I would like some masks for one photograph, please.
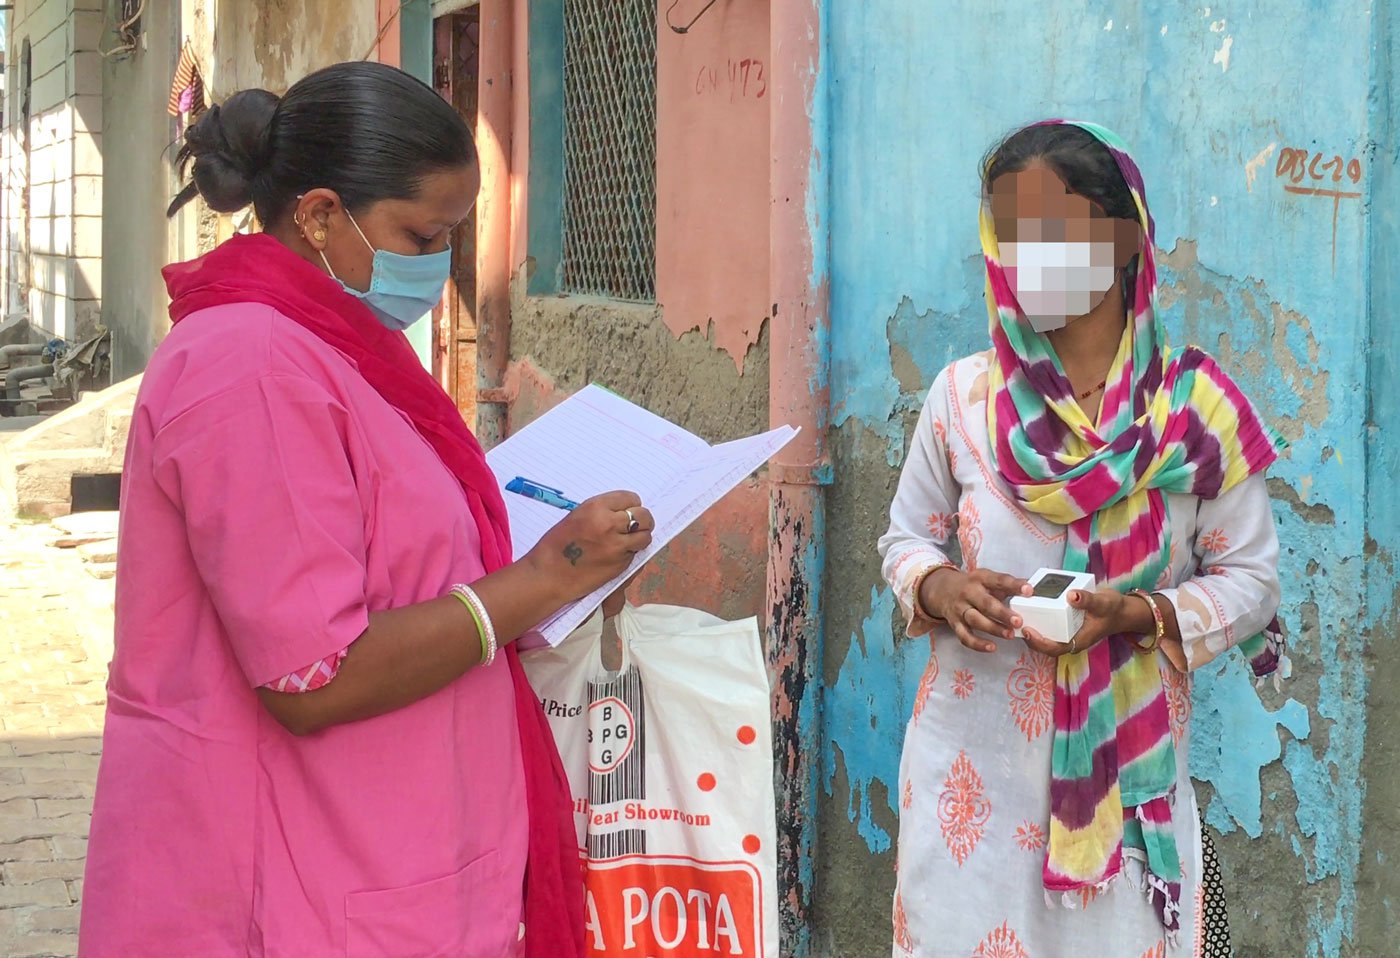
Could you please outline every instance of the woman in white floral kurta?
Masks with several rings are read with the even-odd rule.
[[[920,417],[891,510],[891,527],[880,543],[884,572],[908,620],[910,637],[929,642],[930,655],[906,733],[900,772],[901,805],[894,955],[990,958],[1071,958],[1078,953],[1130,958],[1196,954],[1201,854],[1195,799],[1187,769],[1190,723],[1190,678],[1162,655],[1161,666],[1169,697],[1179,770],[1175,827],[1185,869],[1180,947],[1166,950],[1161,924],[1137,888],[1117,881],[1079,911],[1047,906],[1040,878],[1050,808],[1048,789],[1054,685],[1054,662],[1017,640],[999,642],[996,653],[974,652],[915,611],[914,589],[929,571],[950,561],[954,538],[965,570],[987,568],[1026,578],[1042,567],[1060,568],[1065,531],[1020,508],[990,462],[986,410],[988,352],[957,361],[937,377]],[[1278,543],[1264,478],[1261,473],[1214,500],[1169,495],[1173,552],[1170,571],[1156,594],[1169,598],[1177,612],[1186,667],[1195,670],[1268,624],[1279,602]]]
[[[929,642],[929,657],[906,732],[899,779],[901,811],[894,918],[894,955],[898,958],[1071,958],[1080,954],[1124,958],[1208,955],[1201,932],[1202,846],[1196,802],[1187,767],[1191,706],[1189,673],[1269,625],[1279,604],[1278,543],[1263,473],[1256,473],[1213,499],[1167,493],[1171,557],[1154,594],[1174,612],[1180,640],[1162,643],[1155,653],[1167,694],[1177,767],[1173,829],[1182,864],[1180,930],[1174,941],[1134,880],[1115,881],[1066,895],[1047,896],[1042,882],[1050,815],[1050,777],[1056,688],[1054,660],[1020,639],[980,632],[971,643],[929,616],[924,580],[988,570],[1025,580],[1041,567],[1064,568],[1067,530],[1023,508],[996,468],[988,436],[989,363],[997,361],[990,350],[955,362],[937,377],[919,419],[891,510],[891,528],[879,542],[884,576],[896,593],[912,640]]]

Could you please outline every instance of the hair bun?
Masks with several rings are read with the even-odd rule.
[[[280,100],[276,95],[260,88],[237,92],[221,105],[214,105],[187,130],[184,144],[178,154],[177,164],[183,173],[192,163],[191,182],[175,199],[170,208],[172,214],[198,193],[213,210],[226,214],[240,210],[252,203],[254,180],[269,161],[271,122]]]

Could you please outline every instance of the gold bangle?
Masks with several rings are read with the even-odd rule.
[[[1142,598],[1149,605],[1155,627],[1155,633],[1150,644],[1145,645],[1135,642],[1136,650],[1143,654],[1151,653],[1159,647],[1166,636],[1165,621],[1162,613],[1154,598],[1147,591],[1140,589],[1134,589],[1129,594]]]
[[[930,622],[942,622],[947,621],[933,614],[924,606],[921,596],[922,585],[932,574],[943,569],[957,568],[953,563],[945,562],[922,571],[917,578],[913,591],[913,605],[915,613],[920,617]]]

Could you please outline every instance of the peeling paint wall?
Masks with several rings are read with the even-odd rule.
[[[1377,5],[1370,118],[1375,143],[1369,202],[1368,234],[1370,307],[1368,337],[1367,484],[1375,492],[1366,498],[1367,554],[1371,559],[1365,596],[1365,616],[1370,626],[1364,659],[1368,674],[1367,707],[1372,731],[1366,742],[1364,757],[1367,786],[1362,820],[1363,838],[1356,889],[1358,941],[1394,944],[1395,929],[1400,926],[1400,894],[1393,871],[1400,855],[1400,736],[1376,733],[1392,727],[1400,708],[1400,657],[1395,656],[1392,639],[1400,628],[1400,588],[1397,584],[1395,556],[1400,552],[1400,506],[1389,492],[1400,472],[1400,445],[1394,429],[1400,410],[1400,380],[1395,375],[1396,356],[1400,356],[1400,329],[1392,320],[1400,306],[1400,167],[1400,102],[1395,90],[1396,71],[1400,68],[1400,28],[1393,5]]]
[[[738,372],[745,373],[746,352],[757,342],[769,313],[768,254],[770,64],[767,0],[723,0],[709,8],[687,33],[677,34],[667,24],[668,11],[674,23],[684,26],[704,5],[658,0],[656,19],[656,296],[663,323],[677,336],[697,329],[730,355]],[[529,122],[516,131],[516,137],[528,126],[528,232],[527,255],[530,261],[529,294],[552,295],[561,289],[564,170],[564,0],[542,0],[528,5]]]
[[[757,341],[768,315],[769,95],[768,2],[729,2],[716,5],[688,34],[680,35],[667,28],[663,17],[658,28],[657,69],[657,295],[667,327],[678,335],[693,330],[712,331],[715,342],[742,369],[747,349]],[[688,20],[683,3],[670,13],[678,23]]]
[[[944,2],[936,12],[913,0],[873,0],[830,6],[833,455],[838,479],[829,504],[831,572],[828,578],[824,785],[817,941],[826,955],[887,955],[899,750],[927,644],[895,642],[894,604],[879,578],[874,550],[915,413],[942,366],[987,344],[982,269],[976,231],[979,159],[1003,132],[1044,116],[1078,116],[1103,122],[1126,137],[1142,167],[1158,228],[1164,312],[1174,340],[1199,344],[1219,357],[1293,444],[1288,457],[1271,471],[1294,675],[1282,692],[1256,689],[1233,660],[1196,675],[1192,764],[1209,824],[1219,831],[1238,956],[1330,956],[1390,954],[1400,888],[1376,842],[1396,856],[1394,807],[1400,759],[1374,731],[1397,719],[1394,693],[1368,681],[1368,669],[1400,679],[1381,652],[1395,618],[1392,571],[1397,509],[1370,505],[1371,481],[1392,484],[1397,455],[1382,435],[1400,405],[1400,387],[1368,394],[1368,354],[1394,366],[1396,306],[1395,215],[1395,107],[1388,99],[1396,43],[1390,16],[1363,5],[1316,1],[1263,14],[1255,4],[1201,5],[1155,0],[1084,5]],[[1369,220],[1386,196],[1388,231]]]
[[[213,38],[215,54],[210,67],[213,98],[222,99],[241,88],[260,87],[279,93],[310,72],[337,62],[366,59],[377,35],[376,0],[301,0],[295,4],[279,0],[219,0],[217,24]]]
[[[207,99],[217,103],[242,88],[261,87],[280,93],[308,72],[339,61],[362,58],[376,36],[375,0],[325,0],[291,5],[273,0],[182,0],[177,4],[152,5],[142,17],[144,42],[137,52],[102,60],[101,111],[104,169],[95,192],[101,205],[101,255],[91,270],[101,283],[103,321],[112,330],[114,380],[139,373],[169,328],[165,290],[159,271],[166,263],[189,258],[213,245],[216,219],[198,203],[189,207],[172,223],[166,223],[165,208],[178,186],[173,163],[179,140],[179,124],[165,113],[165,102],[182,45],[188,40],[204,73]],[[224,217],[220,237],[231,233],[233,218]],[[101,189],[101,179],[120,186]]]
[[[190,23],[193,2],[153,6],[143,14],[141,24],[143,43],[135,52],[103,59],[103,182],[117,185],[102,191],[101,247],[102,317],[112,336],[112,379],[118,382],[142,371],[168,326],[168,300],[159,269],[194,250],[181,250],[182,225],[199,214],[197,206],[181,214],[177,223],[168,222],[164,211],[178,186],[173,163],[180,124],[166,113],[165,102],[183,41],[182,22]],[[143,242],[131,242],[132,235],[141,237]]]
[[[766,331],[750,351],[746,374],[740,377],[730,356],[694,331],[678,338],[664,325],[659,307],[614,303],[597,299],[525,297],[518,283],[512,313],[511,361],[505,382],[510,399],[510,430],[516,430],[590,382],[597,382],[716,443],[759,432],[766,428],[768,355]],[[736,489],[649,565],[634,587],[637,599],[694,606],[731,619],[759,614],[764,594],[767,489],[752,480]]]
[[[516,236],[526,238],[526,256],[512,294],[510,365],[506,375],[510,428],[517,428],[590,382],[599,382],[715,443],[748,435],[768,427],[768,102],[764,62],[768,48],[768,2],[721,0],[686,35],[673,34],[665,19],[670,0],[657,5],[657,193],[656,258],[657,304],[637,304],[587,297],[557,295],[562,230],[563,148],[563,0],[530,3],[528,18],[515,24],[517,45],[527,35],[529,79],[517,80],[516,97],[528,97],[528,120],[514,129],[516,156],[528,156],[528,169],[514,171],[518,186],[529,186],[513,210]],[[767,487],[751,480],[728,496],[650,566],[634,588],[637,598],[689,605],[735,619],[760,614],[764,597],[768,496]],[[671,14],[682,25],[704,4],[680,4]]]

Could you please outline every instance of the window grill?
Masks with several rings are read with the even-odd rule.
[[[564,0],[564,139],[563,286],[566,291],[644,302],[655,301],[656,147],[656,0]]]

